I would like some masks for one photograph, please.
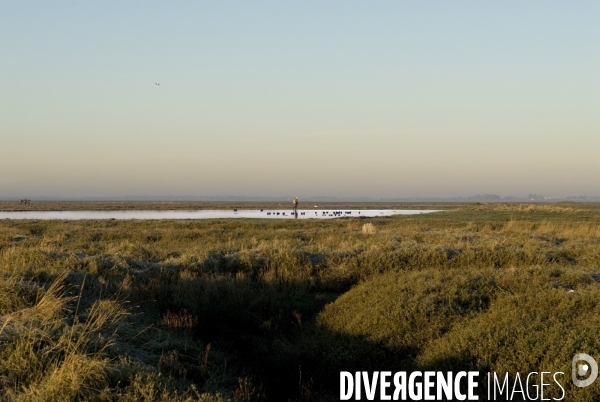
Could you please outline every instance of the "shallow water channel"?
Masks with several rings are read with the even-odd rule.
[[[124,220],[135,219],[154,220],[177,219],[204,219],[227,218],[253,218],[276,219],[330,219],[344,217],[380,217],[396,215],[412,215],[435,212],[441,212],[437,210],[325,210],[321,209],[307,210],[298,209],[295,216],[293,210],[241,210],[169,210],[165,211],[147,210],[111,211],[0,211],[0,219],[69,220],[102,219],[115,219]]]

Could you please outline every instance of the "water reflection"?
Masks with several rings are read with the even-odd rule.
[[[204,219],[227,218],[252,218],[275,219],[330,219],[344,217],[376,217],[398,215],[411,215],[435,212],[440,210],[307,210],[299,210],[295,209],[291,211],[279,210],[236,210],[196,210],[192,211],[180,210],[161,211],[143,210],[121,211],[12,211],[0,212],[0,219],[28,219],[47,220],[51,219],[66,220],[105,219],[116,219],[120,220],[137,219],[154,220],[177,219]]]

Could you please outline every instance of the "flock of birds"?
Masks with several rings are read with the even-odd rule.
[[[352,211],[323,211],[321,216],[338,217],[352,214]],[[266,215],[269,216],[273,215],[274,216],[287,216],[285,212],[278,212],[272,211],[274,212],[266,212]],[[290,216],[305,216],[307,212],[298,212],[294,209],[290,214]],[[233,209],[234,214],[238,212],[237,209]],[[315,216],[319,216],[317,211],[315,211]],[[262,208],[259,212],[265,212]],[[360,211],[358,211],[358,215],[360,215]]]
[[[345,215],[351,215],[353,211],[322,211],[322,215],[320,216],[324,216],[339,217]],[[280,215],[280,212],[267,212],[267,215]],[[292,211],[291,215],[298,214],[296,211]],[[300,215],[304,215],[307,213],[305,212],[300,212]],[[281,212],[282,216],[286,216],[285,212]],[[318,216],[318,212],[316,210],[315,212],[315,216]],[[360,211],[358,211],[358,214],[360,214]],[[263,210],[260,211],[263,212]]]
[[[325,210],[320,212],[322,213],[321,217],[340,217],[346,215],[351,215],[353,211],[327,211]],[[307,212],[302,212],[298,213],[297,209],[298,205],[298,198],[296,197],[293,201],[294,206],[290,216],[297,218],[299,216],[305,216]],[[266,216],[287,216],[285,212],[277,212],[274,211],[270,212],[266,212]],[[233,211],[236,215],[238,213],[238,209],[233,209]],[[319,211],[315,211],[315,216],[319,218],[318,212]],[[260,212],[263,213],[265,209],[260,209]],[[313,206],[316,208],[319,206],[315,205]],[[358,211],[358,215],[360,215],[360,211]]]

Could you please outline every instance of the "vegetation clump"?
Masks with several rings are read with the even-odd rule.
[[[366,234],[373,234],[377,232],[375,225],[369,222],[369,223],[364,224],[362,227],[362,232]]]

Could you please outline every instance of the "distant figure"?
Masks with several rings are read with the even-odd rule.
[[[298,199],[296,196],[295,199],[293,201],[293,214],[296,219],[297,219],[298,215],[297,211],[298,203]]]
[[[160,86],[160,83],[155,83],[156,86]]]

